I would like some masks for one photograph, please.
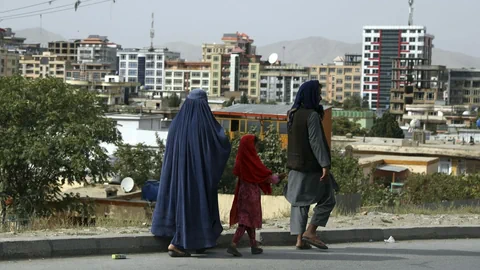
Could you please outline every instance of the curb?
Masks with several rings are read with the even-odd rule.
[[[36,238],[32,240],[27,238],[17,239],[0,239],[0,260],[31,259],[99,255],[110,255],[116,253],[130,254],[141,253],[166,252],[171,239],[154,237],[148,233],[143,235],[101,236],[83,236],[67,238]],[[446,226],[442,227],[376,228],[354,229],[344,229],[326,230],[319,233],[320,237],[327,243],[378,242],[393,236],[397,240],[455,239],[480,238],[480,226]],[[289,232],[281,231],[262,231],[257,234],[257,240],[261,241],[263,245],[274,246],[293,246],[297,236],[291,236]],[[233,234],[221,235],[218,241],[218,248],[225,248],[230,244]],[[247,246],[245,236],[240,245]]]

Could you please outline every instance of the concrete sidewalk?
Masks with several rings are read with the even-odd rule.
[[[0,260],[28,259],[77,256],[104,255],[116,253],[122,253],[126,254],[139,253],[166,252],[170,239],[156,238],[149,234],[138,234],[136,235],[124,235],[82,236],[68,237],[0,239]],[[480,226],[441,226],[437,227],[383,228],[345,229],[327,230],[320,232],[320,237],[327,243],[373,242],[382,241],[392,236],[397,240],[457,239],[480,238]],[[274,246],[293,246],[297,238],[284,231],[271,231],[263,230],[257,234],[257,240],[261,241],[263,245]],[[233,235],[227,234],[220,237],[218,241],[218,247],[223,248],[227,247],[231,241]],[[241,245],[246,245],[246,238]]]

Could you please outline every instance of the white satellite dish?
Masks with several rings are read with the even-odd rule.
[[[413,128],[419,128],[421,123],[420,122],[418,119],[412,119],[410,122],[410,127]]]
[[[131,192],[134,188],[134,186],[135,184],[133,179],[129,177],[127,177],[123,179],[121,183],[121,186],[124,191],[124,192],[128,193]]]
[[[275,64],[278,60],[278,54],[274,53],[273,53],[269,56],[268,60],[270,64]]]

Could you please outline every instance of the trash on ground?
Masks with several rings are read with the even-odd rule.
[[[387,240],[384,240],[386,244],[387,243],[395,243],[396,242],[394,238],[392,237],[394,236],[390,236]]]

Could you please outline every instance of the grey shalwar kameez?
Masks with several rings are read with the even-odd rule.
[[[290,202],[291,206],[290,230],[292,235],[302,235],[306,230],[310,205],[316,204],[310,224],[322,227],[325,227],[336,202],[333,188],[330,177],[322,181],[320,179],[323,173],[321,172],[307,173],[291,170],[288,177],[288,184],[285,191],[285,197]],[[329,149],[325,141],[326,140],[318,113],[311,113],[307,121],[309,142],[315,157],[322,168],[330,168],[331,164]]]

